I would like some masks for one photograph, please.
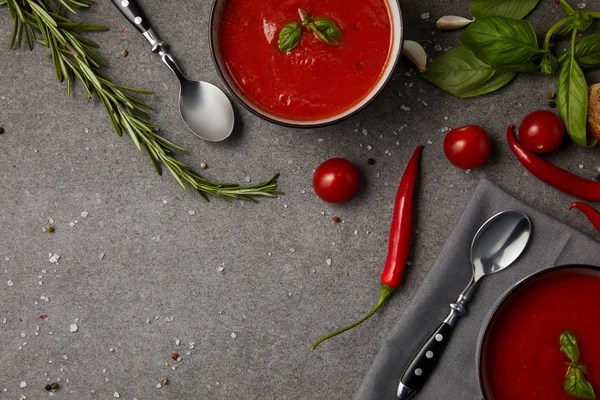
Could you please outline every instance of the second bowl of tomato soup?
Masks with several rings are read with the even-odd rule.
[[[240,102],[254,113],[272,122],[295,127],[317,127],[337,122],[359,111],[380,92],[390,77],[401,53],[402,29],[400,9],[397,0],[215,0],[211,17],[211,47],[216,66],[227,87]]]
[[[583,394],[600,393],[600,307],[600,267],[577,265],[555,267],[535,273],[517,284],[501,298],[490,314],[482,330],[478,346],[478,371],[480,387],[485,400],[568,400],[578,393],[584,399]]]

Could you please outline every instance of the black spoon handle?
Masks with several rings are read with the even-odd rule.
[[[141,9],[138,5],[136,0],[111,0],[113,3],[137,30],[142,34],[146,32],[152,28],[149,21]]]
[[[403,373],[400,379],[400,384],[413,391],[417,391],[421,389],[434,370],[450,338],[453,331],[453,327],[443,321],[417,352]],[[397,397],[401,399],[407,399],[408,397]]]

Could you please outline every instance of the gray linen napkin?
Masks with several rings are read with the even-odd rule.
[[[355,396],[355,400],[394,400],[399,378],[404,368],[418,349],[449,312],[448,304],[453,302],[469,280],[471,273],[469,255],[471,241],[478,228],[490,217],[503,210],[518,210],[528,215],[533,225],[532,235],[527,249],[517,261],[508,269],[481,281],[475,296],[469,304],[467,313],[457,324],[452,338],[435,371],[423,389],[415,396],[415,400],[462,400],[481,399],[475,365],[476,346],[478,335],[488,311],[502,294],[513,284],[533,272],[554,265],[578,263],[600,265],[600,244],[584,235],[515,199],[488,181],[483,180],[476,189],[462,216],[441,251],[434,265],[410,305],[403,314],[394,329],[384,341],[372,365]]]

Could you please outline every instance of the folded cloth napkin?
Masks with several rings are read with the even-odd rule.
[[[475,364],[477,339],[484,320],[492,306],[509,287],[531,273],[555,265],[580,263],[585,264],[600,265],[600,244],[586,236],[515,199],[488,181],[483,180],[478,186],[458,223],[447,240],[431,270],[408,307],[393,330],[384,341],[372,365],[355,396],[355,400],[394,400],[400,375],[413,355],[449,312],[448,304],[455,300],[470,278],[470,247],[472,239],[479,228],[488,218],[501,211],[514,210],[524,212],[531,220],[533,228],[531,239],[525,251],[517,261],[507,269],[480,281],[476,294],[467,306],[467,314],[457,322],[453,335],[435,371],[421,391],[415,396],[415,400],[469,400],[482,398],[478,383]]]

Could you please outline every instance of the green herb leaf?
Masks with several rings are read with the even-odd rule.
[[[542,60],[540,64],[540,69],[541,73],[545,75],[549,75],[553,74],[558,71],[559,71],[560,67],[559,61],[557,57],[550,53],[544,55]]]
[[[514,19],[522,19],[527,15],[535,8],[539,1],[540,0],[472,0],[469,5],[469,9],[475,17],[479,18],[485,16],[501,16]]]
[[[593,21],[593,20],[592,16],[588,13],[581,11],[576,11],[576,12],[572,14],[574,15],[576,19],[573,23],[573,26],[581,31],[584,31],[588,29],[591,25]]]
[[[560,336],[560,348],[573,363],[578,363],[580,356],[580,352],[575,334],[571,331],[563,331]]]
[[[560,115],[565,125],[567,132],[573,141],[579,145],[585,147],[592,147],[596,144],[596,140],[588,140],[586,127],[588,99],[588,86],[584,75],[581,69],[572,56],[565,59],[561,65],[558,82],[558,92],[557,94],[560,111]],[[576,31],[572,32],[575,36]]]
[[[288,52],[298,45],[300,41],[302,32],[302,25],[297,22],[291,22],[283,27],[279,32],[278,43],[279,50],[283,52]]]
[[[571,396],[581,399],[596,399],[593,387],[585,377],[587,371],[584,366],[578,365],[569,367],[563,386],[566,393]]]
[[[303,23],[307,28],[316,33],[319,38],[325,42],[331,45],[339,45],[337,38],[340,38],[342,34],[340,30],[335,23],[325,18],[319,17],[314,17],[316,18],[311,18],[303,22]]]
[[[472,49],[476,56],[489,65],[500,68],[517,68],[539,55],[544,53],[539,47],[534,29],[530,22],[522,20],[515,20],[504,17],[484,17],[474,21],[463,33],[459,38],[463,43]]]
[[[422,74],[422,77],[456,97],[463,98],[473,97],[497,90],[512,80],[518,72],[498,69],[486,64],[475,56],[473,52],[466,46],[458,46],[443,54],[436,58],[432,63],[428,64],[426,72]]]
[[[591,34],[584,37],[577,42],[575,46],[575,60],[581,68],[593,68],[600,67],[600,33],[594,33],[596,34]],[[562,64],[567,59],[571,57],[571,49],[569,48],[559,56],[559,60]]]

